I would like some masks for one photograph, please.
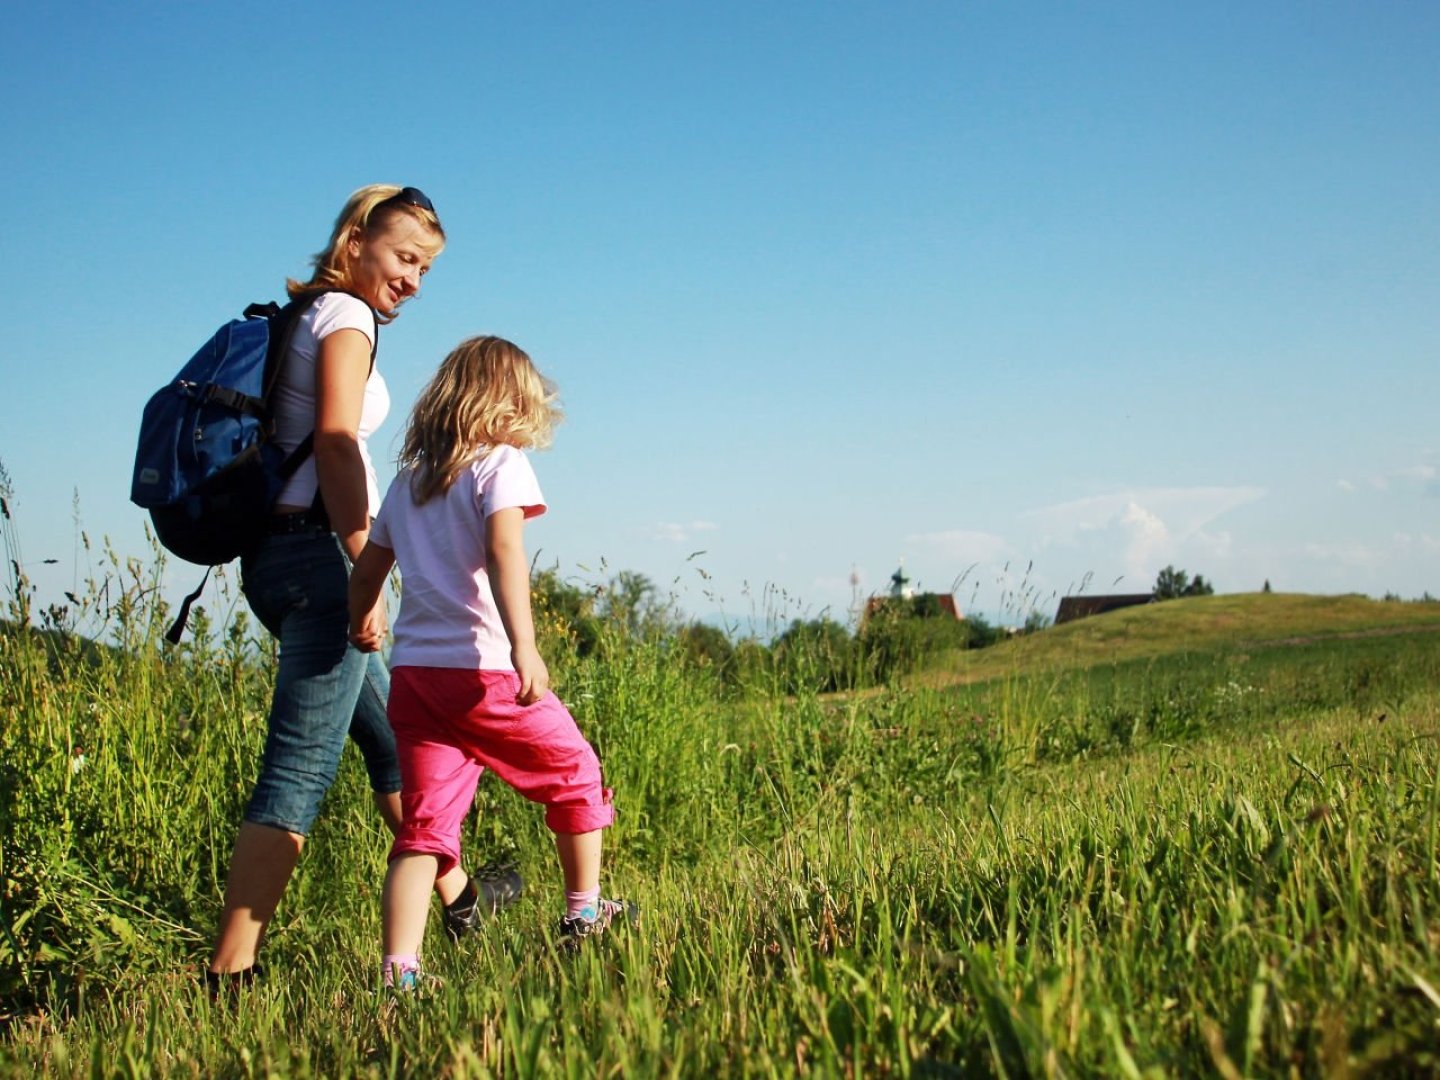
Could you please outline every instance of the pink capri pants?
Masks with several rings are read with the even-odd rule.
[[[390,859],[402,854],[430,854],[439,858],[438,874],[443,875],[459,862],[462,824],[472,805],[479,777],[488,766],[527,799],[547,806],[546,824],[554,833],[579,834],[607,827],[613,822],[612,790],[603,787],[599,760],[566,708],[552,692],[527,707],[516,702],[520,679],[514,672],[403,666],[393,669],[387,713],[396,738],[402,786],[403,825],[391,848]]]

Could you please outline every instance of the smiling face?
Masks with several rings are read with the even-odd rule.
[[[414,216],[406,213],[392,213],[363,233],[348,240],[349,288],[364,298],[380,313],[393,315],[401,303],[418,292],[422,278],[428,271],[444,240]]]

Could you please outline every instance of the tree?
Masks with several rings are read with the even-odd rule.
[[[855,644],[846,628],[830,618],[819,618],[807,621],[796,619],[776,640],[772,652],[776,669],[786,690],[792,693],[807,691],[828,692],[851,688],[854,684]]]
[[[1205,580],[1202,575],[1197,574],[1183,595],[1188,596],[1204,596],[1213,595],[1214,591],[1213,585]]]
[[[1052,618],[1046,613],[1041,611],[1037,608],[1032,608],[1027,614],[1021,628],[1022,634],[1032,634],[1052,626]]]
[[[680,628],[676,633],[676,642],[688,663],[698,668],[711,668],[727,682],[731,675],[735,660],[735,648],[727,634],[717,627],[699,622],[693,622]]]
[[[1214,595],[1214,586],[1197,573],[1193,581],[1186,571],[1167,565],[1158,575],[1153,591],[1156,600],[1165,600],[1186,597]]]
[[[930,659],[948,651],[982,647],[994,643],[995,631],[981,618],[974,616],[961,621],[932,593],[913,598],[884,598],[873,603],[868,609],[859,631],[857,642],[864,672],[869,680],[880,682],[918,670]]]
[[[601,634],[601,623],[595,612],[595,590],[563,582],[554,568],[533,571],[531,585],[532,604],[538,642],[549,663],[555,663],[555,655],[548,650],[557,643],[572,650],[577,657],[589,656],[597,650]]]
[[[673,630],[670,613],[652,580],[644,574],[635,571],[623,570],[616,574],[598,593],[597,607],[599,616],[620,628],[629,639],[638,640],[663,636]]]

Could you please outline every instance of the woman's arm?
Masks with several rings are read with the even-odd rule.
[[[316,367],[316,413],[313,451],[321,496],[332,528],[353,563],[358,558],[368,538],[369,512],[365,467],[359,444],[358,430],[371,363],[371,341],[359,330],[347,328],[335,331],[321,340]]]
[[[522,706],[539,700],[549,689],[548,670],[536,646],[530,599],[529,565],[523,545],[524,510],[517,506],[490,513],[485,520],[487,573],[503,626],[511,644],[511,657],[521,684],[517,700]]]
[[[379,602],[386,577],[394,563],[394,551],[370,541],[355,561],[349,581],[350,640],[361,652],[376,652],[382,646],[388,631],[385,618],[385,606]]]

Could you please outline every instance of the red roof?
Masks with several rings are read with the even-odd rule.
[[[937,603],[941,610],[959,621],[964,619],[953,594],[918,594],[911,599],[912,603],[932,598]],[[894,601],[895,597],[885,596],[872,596],[867,601],[862,617],[862,622],[888,603]]]

